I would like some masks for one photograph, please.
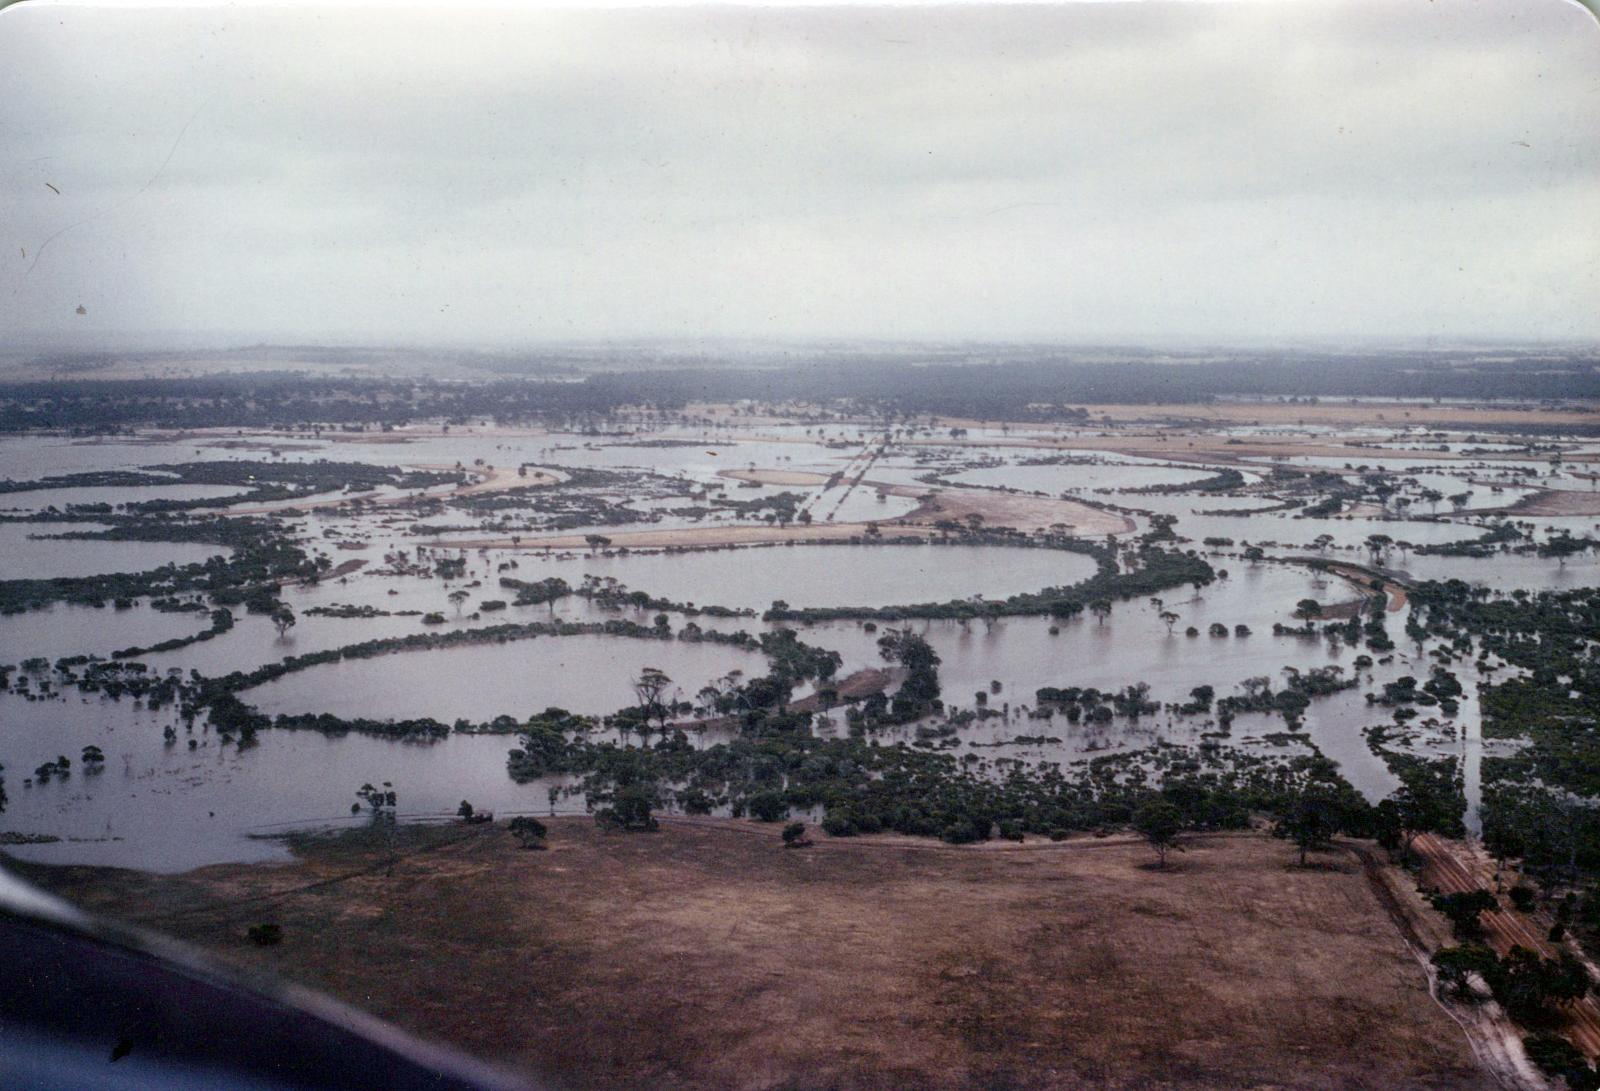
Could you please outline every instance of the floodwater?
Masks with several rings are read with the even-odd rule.
[[[111,604],[98,608],[82,605],[55,604],[45,610],[0,617],[0,664],[13,664],[41,655],[52,660],[78,654],[108,656],[114,651],[188,636],[210,626],[209,613],[165,613],[151,609],[145,602],[137,602],[132,608],[117,610]]]
[[[242,488],[226,485],[178,484],[148,486],[133,488],[96,487],[41,489],[0,494],[0,512],[40,512],[49,509],[66,510],[70,507],[104,504],[116,508],[126,505],[165,500],[188,500],[214,499],[239,495]]]
[[[362,736],[328,737],[312,732],[264,731],[255,747],[241,751],[196,728],[197,748],[189,750],[186,734],[169,747],[160,735],[167,718],[111,701],[26,702],[14,697],[0,697],[6,732],[8,805],[4,828],[49,833],[63,840],[49,844],[10,846],[6,850],[26,858],[178,871],[220,861],[287,859],[283,844],[254,835],[349,822],[356,791],[363,783],[393,782],[402,816],[450,814],[464,797],[486,809],[549,813],[545,793],[513,782],[505,773],[506,751],[515,744],[513,736],[453,736],[436,743],[401,742]],[[104,770],[91,775],[76,767],[69,778],[25,787],[24,772],[63,753],[76,760],[83,745],[100,745],[107,758]],[[568,800],[564,810],[582,809]]]
[[[913,498],[878,496],[874,481],[914,486],[933,471],[965,484],[1051,493],[1073,492],[1129,510],[1176,516],[1181,548],[1197,549],[1228,576],[1210,586],[1118,602],[1108,618],[908,622],[938,650],[944,700],[954,710],[984,705],[1000,714],[962,727],[956,753],[1068,764],[1161,741],[1197,746],[1215,727],[1210,718],[1167,713],[1092,726],[1034,714],[1038,687],[1091,686],[1110,692],[1143,681],[1158,702],[1183,702],[1197,685],[1235,694],[1245,679],[1333,665],[1352,676],[1356,649],[1271,631],[1305,597],[1332,606],[1355,598],[1351,585],[1284,561],[1319,556],[1379,565],[1420,580],[1458,578],[1503,590],[1590,587],[1600,571],[1589,554],[1560,563],[1530,554],[1497,553],[1490,561],[1416,554],[1414,547],[1476,539],[1492,522],[1470,512],[1523,496],[1530,466],[1545,487],[1592,487],[1542,463],[1428,461],[1427,451],[1373,450],[1369,461],[1410,476],[1387,517],[1304,519],[1292,512],[1243,514],[1279,502],[1261,473],[1237,493],[1138,492],[1145,487],[1192,485],[1217,471],[1182,462],[1090,453],[1053,466],[1019,464],[1048,452],[1008,446],[1029,430],[971,429],[964,445],[890,444],[866,471],[863,485],[738,487],[725,472],[752,468],[831,473],[861,470],[882,432],[853,426],[764,424],[744,430],[671,425],[654,437],[407,428],[381,442],[337,442],[333,437],[69,440],[58,437],[0,438],[0,478],[21,479],[203,459],[326,459],[406,466],[528,465],[648,472],[661,487],[635,500],[613,483],[595,494],[641,511],[687,506],[677,493],[702,490],[737,500],[797,491],[817,520],[883,520],[911,509]],[[449,815],[461,799],[502,812],[549,813],[548,784],[516,785],[504,773],[512,736],[453,736],[435,743],[269,730],[243,752],[160,711],[72,692],[40,701],[0,693],[0,759],[10,800],[0,830],[62,838],[8,850],[33,858],[175,870],[223,860],[283,858],[282,844],[255,834],[344,822],[361,783],[393,781],[403,815]],[[222,637],[142,659],[153,670],[220,674],[374,639],[538,620],[653,622],[654,611],[604,609],[583,598],[483,613],[483,602],[515,598],[498,580],[597,577],[673,601],[763,611],[779,598],[796,607],[882,606],[1004,596],[1081,582],[1096,571],[1083,555],[1024,547],[803,545],[617,555],[469,548],[462,578],[390,572],[385,555],[414,552],[430,538],[403,507],[361,512],[322,510],[283,519],[314,553],[366,562],[356,573],[281,591],[298,621],[286,634],[237,608],[235,628]],[[242,694],[268,713],[328,712],[347,717],[487,720],[557,706],[601,716],[635,702],[630,682],[646,665],[666,671],[685,698],[728,671],[765,672],[762,655],[726,645],[585,635],[392,654],[320,665]],[[1281,718],[1241,715],[1222,744],[1255,753],[1323,753],[1370,799],[1383,798],[1396,781],[1362,732],[1389,719],[1363,697],[1400,674],[1427,675],[1429,649],[1402,640],[1403,614],[1390,615],[1395,655],[1361,673],[1360,686],[1312,703],[1301,736],[1285,739]],[[0,664],[149,645],[204,630],[206,613],[161,613],[142,602],[127,610],[61,606],[0,619]],[[44,540],[62,523],[0,522],[0,579],[38,579],[134,571],[204,560],[224,551],[208,545]],[[0,496],[0,507],[30,512],[53,506],[231,495],[229,487],[161,486],[128,490],[53,490]],[[888,625],[841,621],[801,626],[802,640],[841,652],[844,673],[881,664],[877,642]],[[1468,696],[1454,726],[1407,746],[1463,757],[1470,800],[1480,797],[1478,704]],[[93,743],[108,755],[103,772],[25,786],[35,766]],[[1538,529],[1592,533],[1596,518],[1522,520]],[[758,617],[699,618],[703,629],[766,631]],[[427,522],[479,526],[479,517],[450,506]],[[312,612],[342,605],[369,607],[381,616],[343,619]],[[1403,544],[1374,559],[1366,542],[1375,533]],[[1421,490],[1470,494],[1463,506],[1425,499]],[[1243,560],[1244,543],[1263,545],[1266,561]],[[1375,426],[1367,438],[1393,444],[1409,442]],[[670,517],[654,526],[696,525],[692,518]],[[886,737],[913,739],[911,726]]]
[[[896,605],[982,596],[991,599],[1081,582],[1096,572],[1095,560],[1082,554],[1032,548],[919,545],[811,545],[749,547],[688,553],[645,553],[546,560],[535,554],[517,554],[519,579],[534,580],[556,575],[577,586],[586,575],[615,579],[628,587],[679,602],[764,610],[779,598],[796,607]]]
[[[0,524],[0,579],[45,579],[55,577],[77,577],[152,570],[170,564],[181,565],[204,562],[211,557],[229,553],[225,547],[199,543],[166,543],[87,540],[63,540],[45,537],[71,531],[105,529],[99,525],[18,522]]]
[[[734,669],[749,675],[764,673],[766,660],[757,653],[717,644],[584,635],[538,638],[498,644],[392,654],[318,666],[243,692],[240,698],[270,714],[328,712],[347,718],[391,719],[429,717],[446,722],[459,718],[481,722],[503,714],[525,717],[551,706],[587,715],[609,714],[637,702],[631,684],[646,666],[665,671],[682,699],[691,700],[702,687]]]
[[[965,471],[951,478],[958,483],[993,487],[997,486],[1051,494],[1106,489],[1128,489],[1189,484],[1215,476],[1216,470],[1190,469],[1167,466],[1076,460],[1067,463],[1052,465],[1007,465]]]

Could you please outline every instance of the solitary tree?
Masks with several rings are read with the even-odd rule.
[[[282,943],[283,935],[281,926],[275,923],[259,923],[248,928],[247,935],[250,941],[258,946],[275,946]]]
[[[1158,866],[1165,868],[1168,850],[1183,851],[1177,840],[1183,829],[1182,815],[1176,806],[1169,801],[1158,798],[1143,804],[1134,815],[1134,827],[1158,853]]]
[[[1320,603],[1313,599],[1307,598],[1298,601],[1293,615],[1308,622],[1321,617],[1323,612]]]
[[[546,848],[545,840],[547,833],[545,825],[537,819],[530,816],[517,816],[512,819],[508,826],[509,831],[517,840],[520,846],[525,849],[540,850]]]
[[[1112,605],[1110,601],[1106,599],[1097,599],[1089,604],[1089,609],[1096,617],[1099,624],[1103,625],[1105,620],[1112,611]]]
[[[272,611],[269,616],[280,637],[284,637],[288,630],[296,624],[296,618],[292,608],[280,602]]]

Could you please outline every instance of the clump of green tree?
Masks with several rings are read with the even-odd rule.
[[[982,620],[1010,616],[1049,616],[1068,619],[1079,614],[1091,603],[1152,595],[1180,586],[1204,587],[1217,579],[1214,568],[1194,551],[1181,552],[1145,544],[1134,554],[1139,564],[1130,571],[1121,571],[1114,550],[1100,544],[1058,535],[1034,539],[995,534],[993,544],[1059,549],[1095,557],[1098,567],[1097,574],[1078,584],[1013,595],[1001,600],[964,599],[886,607],[859,607],[855,606],[794,608],[780,600],[762,616],[765,620],[815,622],[834,620],[898,621],[916,619]]]
[[[145,516],[98,516],[96,520],[115,524],[106,530],[65,532],[55,537],[76,539],[206,543],[224,547],[228,552],[200,562],[181,565],[169,564],[149,571],[76,577],[0,580],[0,615],[13,614],[61,603],[102,608],[111,603],[131,603],[141,598],[172,599],[182,595],[200,594],[209,597],[215,606],[246,605],[253,613],[270,613],[277,605],[277,588],[281,582],[316,579],[328,566],[326,559],[313,559],[273,521],[216,517],[190,520]]]
[[[899,665],[905,672],[905,678],[891,698],[880,693],[874,694],[860,705],[849,710],[847,718],[853,729],[868,731],[891,725],[911,723],[941,708],[938,666],[942,660],[926,639],[910,630],[890,630],[877,640],[881,659]]]
[[[1345,677],[1343,668],[1335,664],[1303,671],[1290,667],[1284,668],[1286,683],[1282,689],[1274,690],[1269,676],[1259,676],[1245,679],[1240,685],[1242,693],[1217,699],[1215,705],[1219,726],[1226,730],[1240,713],[1278,713],[1291,730],[1298,730],[1302,724],[1304,713],[1314,698],[1326,696],[1357,685],[1358,679]]]
[[[1522,1040],[1529,1059],[1547,1076],[1553,1079],[1563,1079],[1569,1091],[1600,1091],[1600,1071],[1590,1062],[1585,1054],[1559,1035],[1546,1033],[1527,1036]]]
[[[1512,1018],[1527,1029],[1548,1030],[1559,1023],[1566,1009],[1589,994],[1593,983],[1583,962],[1566,950],[1554,958],[1546,958],[1524,947],[1513,947],[1502,959],[1487,947],[1476,943],[1441,949],[1431,958],[1442,984],[1455,999],[1470,1002],[1478,997],[1473,980],[1481,981]]]
[[[1373,826],[1373,810],[1362,797],[1338,777],[1333,763],[1319,759],[1308,768],[1305,780],[1284,793],[1274,813],[1273,835],[1289,841],[1298,849],[1300,866],[1306,866],[1310,852],[1330,849],[1336,837],[1345,834],[1367,834]]]
[[[1150,699],[1148,683],[1133,683],[1119,691],[1103,692],[1093,687],[1040,687],[1035,692],[1035,699],[1040,711],[1048,717],[1059,709],[1070,723],[1086,720],[1091,723],[1104,723],[1119,715],[1135,720],[1160,710],[1160,703]]]

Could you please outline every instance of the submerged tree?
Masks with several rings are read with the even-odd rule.
[[[397,804],[397,795],[390,782],[384,781],[380,787],[375,787],[369,783],[364,783],[355,794],[369,806],[375,818],[394,815]],[[356,804],[352,806],[352,813],[359,813],[360,805]]]
[[[936,704],[941,692],[938,670],[941,659],[926,639],[908,629],[891,631],[878,638],[880,657],[887,662],[897,662],[908,671],[906,678],[892,700],[892,713],[898,722],[908,722],[923,715]]]
[[[386,853],[387,874],[392,874],[393,867],[398,858],[396,847],[397,794],[391,782],[385,781],[377,787],[365,782],[355,794],[369,805],[373,825],[381,831]],[[352,804],[352,814],[359,813],[361,804]]]
[[[648,723],[653,720],[662,731],[672,711],[664,697],[673,680],[662,671],[654,667],[645,667],[633,683],[633,688],[643,722]]]

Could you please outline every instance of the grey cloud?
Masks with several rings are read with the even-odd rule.
[[[208,328],[248,335],[482,342],[648,335],[1108,338],[1403,336],[1594,338],[1600,331],[1591,303],[1600,284],[1600,31],[1580,8],[1560,2],[1303,3],[1089,4],[1015,8],[376,11],[12,8],[0,17],[0,260],[0,323],[13,330]],[[194,121],[164,170],[151,181],[188,118]]]

